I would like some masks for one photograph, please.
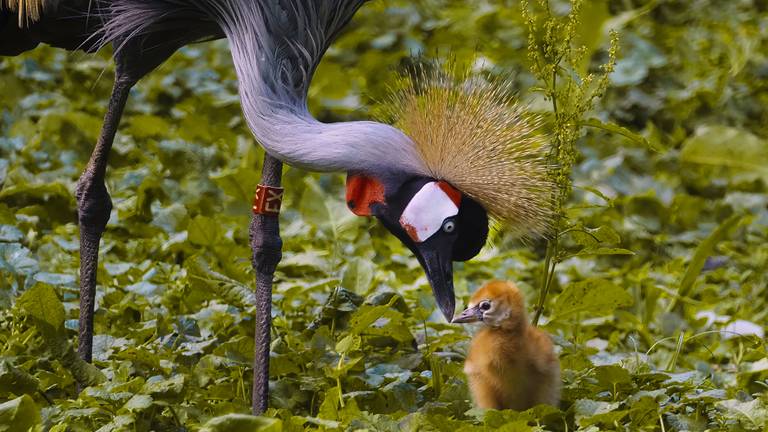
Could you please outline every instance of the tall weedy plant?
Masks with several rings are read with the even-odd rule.
[[[548,240],[539,293],[533,324],[537,324],[543,311],[546,298],[552,285],[557,265],[570,254],[561,248],[561,238],[565,233],[582,229],[567,218],[567,203],[572,191],[571,171],[578,155],[575,145],[585,125],[585,114],[593,108],[594,104],[605,92],[609,84],[609,74],[614,70],[618,49],[618,34],[611,30],[607,61],[599,67],[597,72],[582,72],[588,48],[577,43],[583,0],[570,0],[570,11],[567,15],[559,16],[553,13],[548,0],[535,0],[534,4],[524,0],[521,4],[524,19],[528,28],[528,52],[532,73],[540,82],[539,91],[543,92],[547,101],[551,103],[553,116],[553,132],[551,149],[548,156],[549,160],[551,180],[557,185],[552,200],[555,210],[551,236]]]

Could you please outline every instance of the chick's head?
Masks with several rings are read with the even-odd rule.
[[[473,294],[468,305],[467,309],[453,319],[452,323],[464,323],[479,322],[484,325],[495,328],[513,328],[519,326],[527,320],[525,312],[524,299],[521,293],[514,283],[507,281],[492,281],[485,284]]]

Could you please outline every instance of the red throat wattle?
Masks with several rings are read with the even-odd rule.
[[[375,203],[384,203],[384,185],[377,179],[363,175],[348,175],[346,183],[346,201],[348,206],[353,213],[359,216],[371,216],[371,210],[370,206]]]

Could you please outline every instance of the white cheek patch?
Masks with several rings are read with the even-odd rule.
[[[457,215],[459,208],[460,193],[446,183],[440,182],[431,182],[424,185],[420,191],[416,193],[406,207],[401,216],[399,222],[414,242],[423,242],[440,230],[445,219]]]

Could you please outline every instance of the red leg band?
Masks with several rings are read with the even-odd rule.
[[[257,186],[252,209],[255,214],[261,214],[277,216],[280,211],[283,193],[284,189],[280,187],[267,186],[259,184]]]

